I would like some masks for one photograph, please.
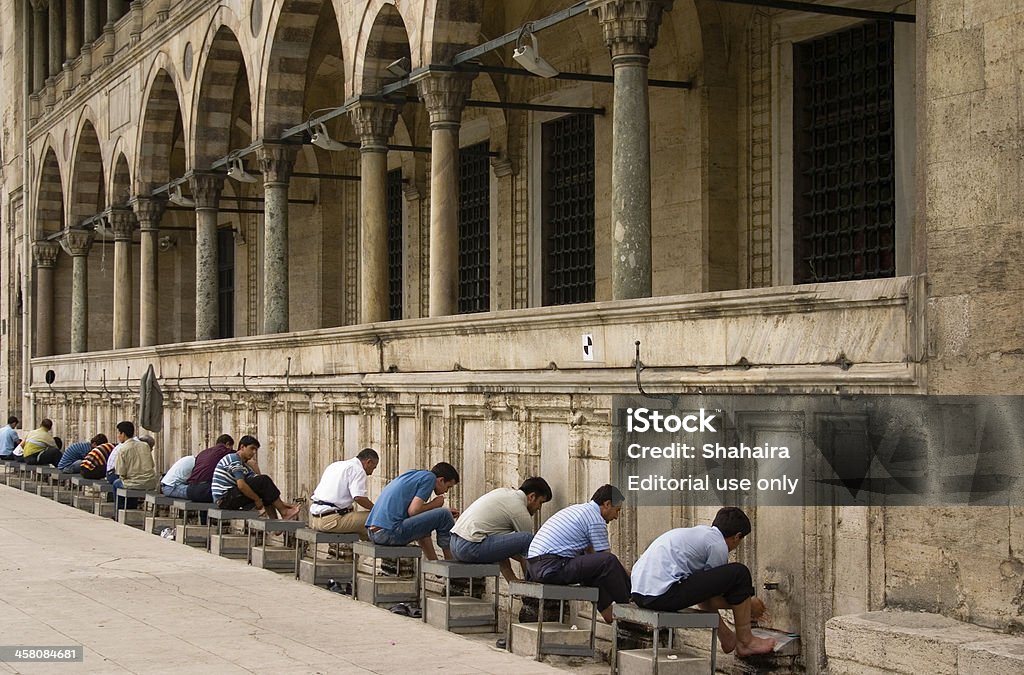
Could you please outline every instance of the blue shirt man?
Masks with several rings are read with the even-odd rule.
[[[64,451],[58,464],[57,468],[63,473],[79,473],[82,461],[95,446],[108,442],[106,436],[102,434],[99,434],[90,441],[82,441],[71,444]]]
[[[18,418],[11,415],[8,419],[8,424],[0,432],[0,457],[9,458],[13,457],[14,450],[20,441],[20,439],[16,430],[19,422]]]
[[[451,531],[454,524],[454,513],[444,506],[444,494],[459,481],[459,474],[451,464],[442,461],[429,470],[412,470],[399,475],[386,486],[370,512],[366,524],[368,537],[377,544],[389,546],[403,546],[415,541],[423,550],[424,556],[430,560],[438,559],[430,535],[436,531],[438,545],[442,549],[445,559],[451,559],[450,547]]]

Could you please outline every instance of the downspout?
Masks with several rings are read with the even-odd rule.
[[[30,0],[23,0],[23,75],[24,79],[22,109],[22,155],[23,171],[22,176],[23,212],[22,217],[23,249],[22,275],[17,282],[22,285],[22,343],[19,347],[22,351],[22,405],[21,416],[25,424],[32,418],[31,369],[31,346],[34,332],[31,320],[34,304],[31,292],[32,246],[29,223],[29,205],[32,197],[31,186],[29,144],[29,122],[32,73],[31,66],[30,26],[33,19]]]

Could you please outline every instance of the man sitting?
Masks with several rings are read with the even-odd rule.
[[[196,456],[187,455],[181,458],[174,463],[162,478],[160,486],[163,495],[177,499],[187,499],[188,485],[188,479],[194,468],[196,461]]]
[[[366,521],[369,540],[384,546],[404,546],[416,541],[428,560],[438,560],[430,535],[436,531],[438,543],[446,559],[451,559],[450,544],[451,530],[458,512],[444,507],[444,496],[459,480],[459,474],[451,464],[442,461],[429,470],[410,470],[398,476],[385,487]],[[431,499],[432,494],[438,495]]]
[[[39,428],[29,433],[22,442],[23,458],[24,463],[30,465],[39,465],[52,463],[53,453],[57,452],[57,462],[53,462],[54,466],[59,461],[60,453],[56,442],[51,433],[53,426],[52,421],[48,418],[42,420]]]
[[[316,530],[327,532],[355,533],[367,540],[366,521],[374,504],[367,497],[367,477],[372,475],[379,462],[378,452],[370,448],[365,448],[353,459],[334,462],[328,466],[312,495],[310,509],[310,527]],[[367,510],[355,511],[352,504],[358,504]]]
[[[754,637],[751,631],[751,619],[757,619],[764,611],[764,604],[755,597],[751,574],[747,567],[739,563],[729,563],[729,554],[751,530],[750,520],[740,508],[728,507],[719,510],[711,526],[672,529],[655,539],[634,565],[632,573],[632,600],[640,607],[660,611],[678,611],[695,605],[705,611],[732,609],[734,618],[735,634],[720,617],[719,638],[724,653],[736,652],[741,657],[771,652],[776,644],[773,640]]]
[[[217,465],[221,459],[234,452],[234,440],[229,434],[223,434],[217,438],[215,445],[200,452],[196,457],[195,466],[188,480],[187,498],[194,502],[214,502],[211,490],[213,474]]]
[[[255,459],[260,443],[254,436],[246,435],[240,439],[238,452],[229,454],[221,459],[214,470],[211,490],[214,501],[220,509],[233,510],[252,510],[265,511],[268,518],[289,520],[297,518],[300,506],[284,502],[280,498],[280,491],[268,476],[260,474]]]
[[[15,416],[9,416],[7,420],[7,425],[0,429],[0,459],[13,461],[15,458],[14,450],[22,442],[16,430],[20,420]]]
[[[112,487],[136,490],[154,491],[158,487],[158,483],[152,449],[155,441],[151,436],[134,437],[135,428],[132,422],[125,421],[118,424],[118,434],[125,437],[116,456],[114,471],[118,475]]]
[[[597,608],[605,622],[612,623],[612,602],[624,603],[630,600],[630,577],[616,556],[610,552],[607,524],[617,519],[621,511],[624,497],[616,487],[606,484],[598,489],[589,502],[569,506],[556,513],[545,522],[534,537],[529,549],[528,567],[530,580],[542,583],[560,585],[578,584],[599,588]]]
[[[80,468],[80,472],[83,478],[94,479],[101,479],[105,478],[108,459],[113,449],[114,445],[108,441],[93,448],[82,461]]]
[[[498,488],[477,499],[462,513],[456,525],[452,528],[451,549],[455,559],[469,563],[498,563],[503,575],[507,581],[518,580],[512,570],[510,559],[515,559],[526,572],[526,559],[533,536],[534,525],[533,516],[540,511],[543,504],[552,499],[552,493],[549,485],[542,477],[527,478],[518,490],[511,488]]]
[[[68,474],[80,473],[81,467],[84,460],[89,453],[98,446],[107,443],[109,439],[101,433],[96,435],[89,441],[82,441],[71,444],[65,449],[57,466],[61,473]]]

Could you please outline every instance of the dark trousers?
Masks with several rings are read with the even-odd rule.
[[[715,597],[722,596],[731,605],[737,605],[754,595],[751,574],[748,568],[740,563],[731,563],[706,571],[697,572],[686,578],[673,584],[666,592],[659,596],[647,596],[634,593],[632,597],[634,603],[643,608],[658,611],[678,611],[701,603]]]
[[[269,477],[265,475],[258,475],[243,479],[252,491],[256,493],[264,504],[271,504],[280,498],[280,491]],[[256,503],[244,494],[236,486],[229,489],[218,502],[219,508],[230,510],[249,510]]]
[[[187,490],[187,497],[189,501],[196,502],[203,502],[212,503],[213,499],[211,489],[212,483],[208,481],[189,484]]]
[[[48,448],[26,459],[26,464],[35,465],[48,465],[57,466],[62,456],[62,451],[55,448]]]
[[[106,467],[105,465],[91,469],[82,469],[81,473],[82,477],[89,479],[104,479],[106,476]]]
[[[546,555],[528,559],[529,577],[531,581],[557,585],[569,585],[576,584],[599,588],[599,597],[597,607],[601,612],[614,602],[621,603],[629,602],[631,585],[629,575],[615,555],[609,552],[599,552],[568,558],[551,555]]]

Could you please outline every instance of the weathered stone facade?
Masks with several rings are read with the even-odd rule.
[[[794,285],[794,44],[858,24],[863,19],[751,8],[708,0],[594,0],[578,16],[538,32],[542,55],[563,72],[599,74],[626,73],[611,83],[533,78],[507,74],[513,44],[480,58],[494,71],[459,77],[442,68],[458,53],[572,5],[569,1],[193,0],[86,1],[53,23],[46,0],[0,0],[3,84],[0,402],[29,422],[49,415],[64,438],[80,439],[135,415],[139,377],[152,363],[166,395],[164,429],[157,440],[159,467],[207,446],[221,432],[258,434],[266,451],[261,463],[290,496],[309,495],[325,465],[370,444],[384,452],[374,491],[401,470],[447,459],[462,471],[456,504],[539,472],[555,486],[554,508],[585,499],[609,476],[611,396],[635,392],[634,342],[642,343],[645,389],[662,392],[1018,394],[1024,386],[1021,170],[1020,3],[943,0],[856,2],[843,5],[917,15],[894,26],[896,220],[895,277]],[[800,668],[821,673],[826,666],[825,623],[832,617],[886,609],[925,610],[996,631],[1020,630],[1024,622],[1024,508],[823,508],[756,511],[754,536],[738,553],[754,567],[755,581],[787,580],[770,600],[779,626],[802,634]],[[566,111],[502,109],[495,102],[604,109],[594,117],[594,303],[544,307],[544,125]],[[489,313],[457,316],[458,150],[489,141]],[[707,509],[667,509],[662,519],[628,511],[612,528],[617,551],[629,562],[665,527],[707,521]],[[401,321],[387,321],[386,183],[388,169],[401,171]],[[342,151],[276,143],[284,132],[362,95],[359,106],[324,123],[330,138],[349,142]],[[370,97],[403,76],[387,67],[404,57],[414,79],[397,114]],[[690,88],[650,87],[649,124],[625,122],[646,108],[636,99],[645,68],[652,79],[690,81]],[[223,174],[236,159],[255,182],[239,182]],[[582,335],[594,336],[594,360],[582,360]],[[77,228],[94,224],[91,245]]]

